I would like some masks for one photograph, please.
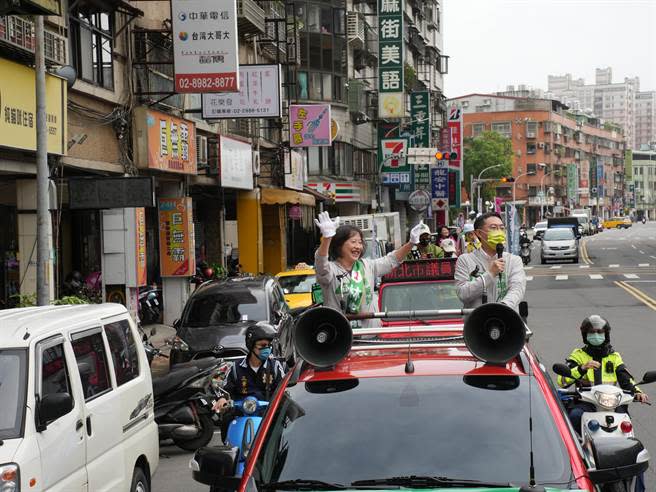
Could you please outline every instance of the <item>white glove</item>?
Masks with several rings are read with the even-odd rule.
[[[332,220],[327,212],[323,212],[318,215],[318,219],[313,220],[320,230],[323,237],[327,238],[331,238],[335,235],[340,222],[340,218],[338,217],[334,220]]]
[[[423,220],[421,220],[420,223],[413,227],[413,228],[410,232],[410,242],[414,245],[418,244],[420,240],[420,236],[425,233],[430,231],[429,227],[423,223]]]

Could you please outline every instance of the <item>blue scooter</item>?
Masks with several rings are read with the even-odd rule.
[[[258,430],[263,418],[262,416],[270,403],[266,401],[261,401],[251,395],[241,400],[233,401],[232,406],[238,411],[238,415],[232,420],[228,428],[225,441],[227,445],[239,448],[236,476],[242,476],[246,460],[254,442]]]

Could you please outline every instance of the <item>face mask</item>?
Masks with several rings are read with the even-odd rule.
[[[504,244],[506,241],[506,236],[504,231],[500,230],[493,230],[487,233],[487,238],[485,242],[492,248],[496,248],[496,245],[500,244]]]
[[[258,358],[262,361],[266,361],[269,357],[271,355],[272,349],[269,347],[262,349],[259,351]]]
[[[586,337],[588,343],[593,346],[599,346],[603,344],[605,340],[605,334],[595,333],[589,333]]]

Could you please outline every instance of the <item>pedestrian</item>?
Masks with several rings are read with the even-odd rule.
[[[460,254],[471,253],[481,247],[481,244],[476,235],[474,231],[474,227],[473,223],[468,223],[464,225],[463,230],[460,236]]]
[[[456,224],[458,228],[462,229],[465,223],[465,217],[463,213],[461,211],[458,216],[456,220]]]
[[[415,245],[419,243],[422,233],[430,231],[423,221],[412,228],[409,241],[398,249],[391,252],[382,258],[374,259],[363,258],[365,250],[365,243],[363,233],[359,228],[349,225],[339,225],[339,217],[332,220],[327,212],[321,212],[315,222],[322,234],[321,243],[315,254],[315,265],[317,281],[321,287],[325,306],[340,310],[344,315],[373,312],[378,311],[374,290],[376,278],[383,276],[399,265]],[[371,327],[380,325],[380,320],[365,320],[360,323],[354,323],[354,326]]]
[[[405,259],[408,260],[442,258],[444,257],[444,250],[435,244],[431,242],[431,235],[430,230],[427,230],[421,234],[419,242],[410,252]]]
[[[487,301],[503,303],[516,310],[524,297],[526,286],[526,279],[523,267],[522,261],[519,257],[505,251],[499,259],[496,248],[499,244],[503,245],[506,241],[505,227],[499,214],[495,212],[490,212],[478,216],[474,224],[474,231],[481,243],[481,248],[459,256],[457,261],[455,275],[457,293],[465,308],[474,308]]]
[[[457,257],[457,251],[456,244],[452,237],[448,237],[450,238],[443,239],[441,243],[441,248],[443,249],[445,258],[453,258]]]
[[[438,246],[442,247],[442,241],[451,237],[451,235],[449,227],[445,225],[439,225],[437,231],[438,235],[437,238],[436,243],[437,241]]]

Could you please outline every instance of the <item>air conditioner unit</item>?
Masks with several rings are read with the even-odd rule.
[[[261,159],[260,152],[258,151],[253,151],[252,155],[252,159],[253,173],[256,176],[260,176],[261,170]]]
[[[360,48],[364,46],[365,38],[365,20],[363,14],[353,11],[347,13],[347,34],[348,42],[352,44],[356,48]]]
[[[196,146],[197,164],[202,167],[202,166],[207,165],[208,161],[208,147],[207,136],[197,135],[196,138]]]

